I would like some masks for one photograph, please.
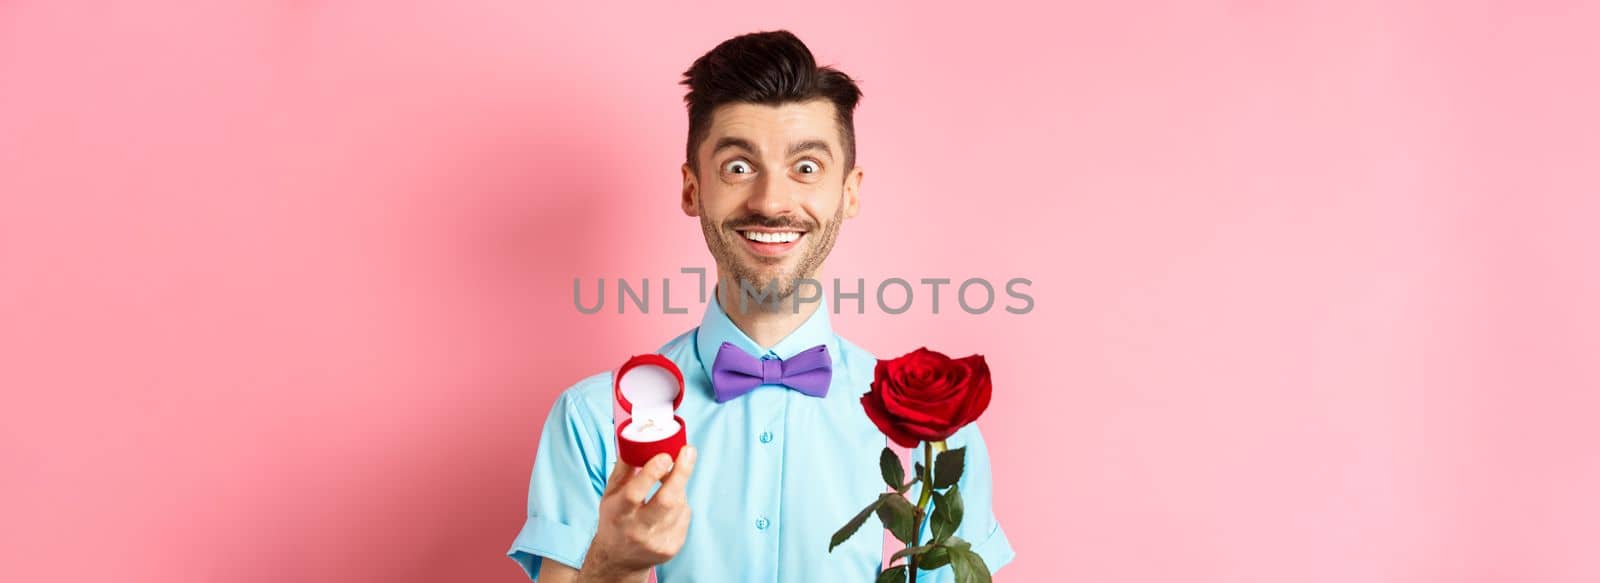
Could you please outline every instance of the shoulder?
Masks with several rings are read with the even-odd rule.
[[[839,335],[838,340],[840,348],[840,352],[849,360],[864,362],[868,364],[874,364],[877,359],[872,353],[840,336]]]
[[[874,377],[877,359],[872,353],[842,337],[837,337],[840,350],[835,359],[835,370],[843,370],[847,372],[851,386],[860,387],[862,392],[867,391]]]
[[[614,371],[609,370],[590,375],[578,381],[563,391],[555,401],[553,414],[584,420],[598,422],[602,420],[609,422],[612,418],[611,402],[613,398],[611,390]]]
[[[578,381],[563,391],[556,401],[556,408],[565,407],[567,415],[576,415],[589,419],[611,421],[613,417],[613,378],[616,370],[612,369],[592,374]],[[694,359],[694,330],[692,329],[669,341],[656,352],[665,356],[679,364],[681,368]],[[626,359],[626,355],[618,358],[618,365]]]
[[[696,342],[698,326],[681,334],[662,345],[656,352],[684,366],[686,359],[696,359]]]

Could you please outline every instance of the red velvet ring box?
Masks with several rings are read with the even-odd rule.
[[[642,466],[658,453],[667,453],[669,457],[676,458],[680,449],[686,444],[686,429],[683,419],[674,413],[683,400],[684,382],[680,369],[670,360],[658,354],[645,354],[632,357],[623,364],[614,376],[614,395],[621,407],[629,414],[629,418],[616,426],[617,440],[621,461],[636,467]]]

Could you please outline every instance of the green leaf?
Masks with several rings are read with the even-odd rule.
[[[948,539],[940,543],[941,546],[951,549],[970,549],[971,544],[957,536],[950,536]]]
[[[844,526],[835,533],[830,541],[829,552],[855,534],[864,523],[889,497],[901,498],[897,495],[885,493],[879,496],[877,500],[870,504],[847,522]]]
[[[880,457],[880,465],[883,477],[887,486],[891,488],[899,489],[905,481],[904,469],[897,455],[890,448],[886,447],[882,451]]]
[[[939,489],[945,488],[956,484],[963,472],[965,447],[945,451],[937,455],[934,465],[934,488]]]
[[[902,496],[891,493],[887,493],[879,497],[883,502],[877,509],[877,514],[884,527],[903,543],[912,544],[915,536],[915,507]]]
[[[950,517],[945,508],[944,496],[937,492],[931,494],[932,506],[929,516],[929,526],[931,530],[931,544],[940,542],[954,531],[956,524],[950,523]]]
[[[920,462],[915,462],[914,465],[915,476],[920,478],[926,475],[924,463]]]
[[[934,542],[940,542],[952,535],[963,519],[964,511],[964,505],[959,490],[957,486],[952,486],[944,494],[934,493],[933,497],[935,504],[931,517],[931,525]]]
[[[905,583],[907,579],[907,574],[908,568],[904,565],[900,565],[884,571],[876,578],[875,583]]]
[[[932,545],[913,546],[909,546],[893,554],[890,559],[891,563],[905,557],[913,555],[919,555],[926,552],[935,547]]]
[[[951,567],[957,583],[991,583],[992,579],[990,571],[981,556],[967,548],[952,548],[948,551]]]
[[[933,546],[930,550],[919,556],[919,561],[918,566],[919,570],[931,570],[940,568],[950,563],[949,549],[943,546]]]

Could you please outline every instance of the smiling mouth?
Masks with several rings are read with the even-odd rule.
[[[779,256],[794,248],[805,235],[805,231],[779,230],[761,230],[752,229],[738,231],[747,248],[757,255],[766,256]]]

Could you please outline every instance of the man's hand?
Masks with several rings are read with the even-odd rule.
[[[577,580],[582,583],[645,582],[651,568],[674,557],[684,544],[690,520],[690,511],[685,492],[686,484],[693,471],[697,454],[693,446],[686,445],[680,451],[675,464],[665,453],[656,456],[635,472],[635,468],[619,461],[609,478],[600,503],[597,530]],[[662,485],[647,502],[645,497],[658,481]]]

